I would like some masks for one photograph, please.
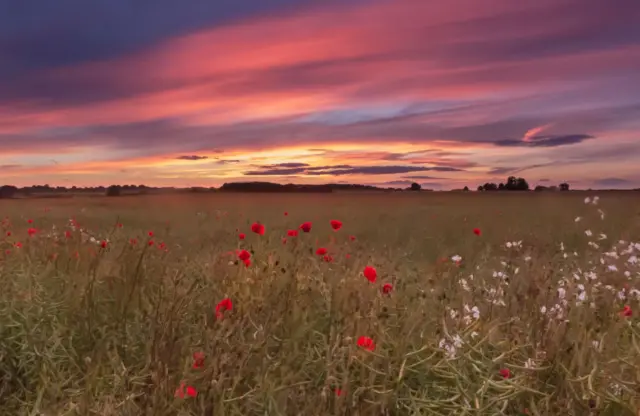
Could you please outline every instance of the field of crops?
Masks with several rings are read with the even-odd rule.
[[[472,193],[434,193],[291,195],[185,195],[0,201],[0,415],[587,415],[636,416],[640,405],[640,197],[639,193]]]

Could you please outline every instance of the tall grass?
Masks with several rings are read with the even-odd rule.
[[[5,202],[0,208],[9,217],[2,224],[0,277],[0,414],[15,415],[493,415],[636,415],[640,406],[640,291],[640,265],[632,260],[640,254],[640,227],[637,196],[621,194],[602,195],[597,205],[583,203],[586,195],[572,194],[551,196],[455,195],[367,195],[285,196],[146,197],[45,202]],[[286,231],[305,221],[313,221],[312,232],[286,238]],[[228,297],[234,306],[217,319],[215,306]],[[250,267],[238,260],[236,248],[252,252]],[[373,284],[362,275],[365,266],[375,267],[378,278]],[[267,226],[263,237],[249,231],[254,220]],[[360,337],[370,337],[376,346],[371,351],[357,345]],[[334,260],[329,263],[315,253],[318,247],[325,247]],[[336,218],[345,226],[333,232],[328,220]],[[205,359],[194,369],[194,352]],[[393,285],[390,294],[381,291],[385,282]],[[27,228],[36,227],[37,233],[29,238]]]

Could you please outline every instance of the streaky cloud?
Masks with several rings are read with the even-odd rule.
[[[571,134],[569,135],[559,135],[555,136],[549,135],[528,137],[528,140],[514,140],[510,139],[504,140],[499,140],[493,143],[497,146],[536,147],[556,147],[577,144],[596,137],[586,134]]]
[[[185,160],[194,161],[208,159],[208,156],[188,155],[184,155],[176,157],[177,160]]]

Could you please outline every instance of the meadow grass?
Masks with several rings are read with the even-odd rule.
[[[196,195],[1,201],[0,279],[0,415],[312,415],[636,415],[640,406],[640,264],[640,196],[630,193],[600,193],[598,204],[583,201],[594,194],[574,192],[550,194],[464,193],[285,195]],[[377,278],[374,283],[363,276],[365,266],[375,267]],[[238,259],[237,249],[251,252],[250,267]],[[262,237],[250,230],[256,220],[267,227]],[[297,229],[305,220],[313,223],[309,234]],[[215,309],[226,298],[232,302],[232,310]],[[344,223],[337,232],[328,223],[334,218]],[[318,247],[326,248],[331,260],[315,254]],[[286,236],[289,229],[300,231],[297,237]],[[362,347],[365,336],[375,345]]]

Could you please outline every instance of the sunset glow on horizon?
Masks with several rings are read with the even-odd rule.
[[[431,189],[449,189],[503,181],[510,175],[523,176],[533,185],[569,182],[572,188],[640,188],[640,24],[640,4],[634,0],[542,0],[530,3],[501,0],[359,0],[333,1],[253,0],[229,2],[157,0],[152,7],[132,6],[120,0],[85,2],[63,0],[35,7],[16,2],[0,19],[0,184],[70,186],[141,184],[152,186],[216,186],[236,180],[310,184],[342,182],[404,187],[415,181]]]

